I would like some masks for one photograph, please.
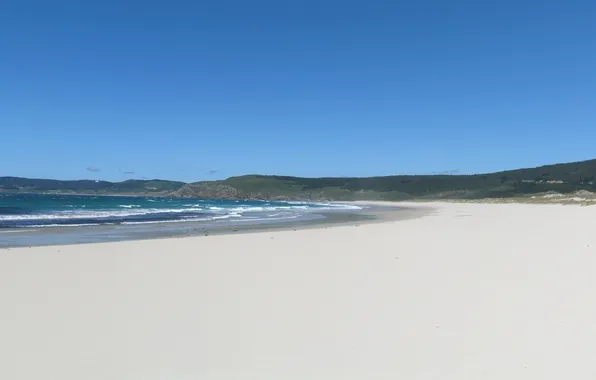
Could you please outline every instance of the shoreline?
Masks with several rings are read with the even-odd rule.
[[[339,204],[351,204],[365,207],[360,210],[336,210],[314,211],[304,214],[304,218],[251,222],[237,222],[230,224],[218,224],[206,222],[161,222],[151,223],[143,226],[118,224],[114,225],[45,227],[37,228],[11,228],[0,230],[0,250],[27,247],[59,246],[147,240],[175,239],[217,235],[236,235],[262,232],[291,231],[377,223],[414,219],[428,216],[446,205],[489,205],[502,206],[507,205],[537,207],[580,207],[588,205],[575,203],[535,203],[525,202],[513,203],[507,202],[441,201],[430,200],[426,201],[370,201],[332,202]]]
[[[7,249],[23,247],[33,247],[90,244],[131,241],[208,236],[212,235],[245,234],[259,232],[282,231],[324,228],[338,226],[367,224],[410,219],[423,217],[432,211],[432,207],[411,205],[407,206],[389,203],[369,202],[349,202],[365,207],[359,210],[313,211],[296,220],[264,221],[256,223],[240,222],[233,224],[215,224],[191,222],[164,222],[140,226],[132,225],[109,225],[70,227],[66,226],[56,227],[9,229],[0,232],[0,249]]]

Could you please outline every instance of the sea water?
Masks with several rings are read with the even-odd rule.
[[[59,195],[55,194],[16,194],[0,193],[0,229],[11,229],[113,225],[131,225],[193,222],[197,223],[224,220],[250,222],[282,220],[290,220],[313,211],[359,209],[359,206],[326,203],[304,202],[282,202],[264,201],[169,198],[130,196]]]

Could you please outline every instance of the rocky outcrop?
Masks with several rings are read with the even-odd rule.
[[[298,201],[318,201],[329,200],[324,196],[323,192],[303,192],[287,195],[283,195],[262,189],[258,191],[245,191],[220,181],[204,181],[185,185],[180,189],[169,194],[169,196],[175,197],[190,198],[224,199],[247,200]]]
[[[237,189],[229,185],[215,182],[196,182],[198,183],[187,184],[178,190],[172,193],[171,196],[187,198],[199,198],[222,199],[244,199],[245,195]]]

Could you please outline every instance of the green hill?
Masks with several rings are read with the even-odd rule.
[[[302,178],[298,177],[253,175],[234,177],[225,180],[200,182],[186,185],[173,194],[177,196],[192,197],[259,199],[345,200],[389,200],[420,199],[473,199],[514,197],[546,192],[570,193],[581,190],[596,191],[596,160],[585,161],[474,175],[411,175],[357,178]]]

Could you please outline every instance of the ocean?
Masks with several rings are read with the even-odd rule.
[[[288,202],[168,198],[129,196],[53,195],[55,194],[0,194],[0,229],[44,228],[49,227],[75,227],[109,225],[132,225],[191,222],[198,223],[219,221],[248,222],[277,221],[292,220],[314,211],[359,209],[360,207],[353,205],[305,202]]]

